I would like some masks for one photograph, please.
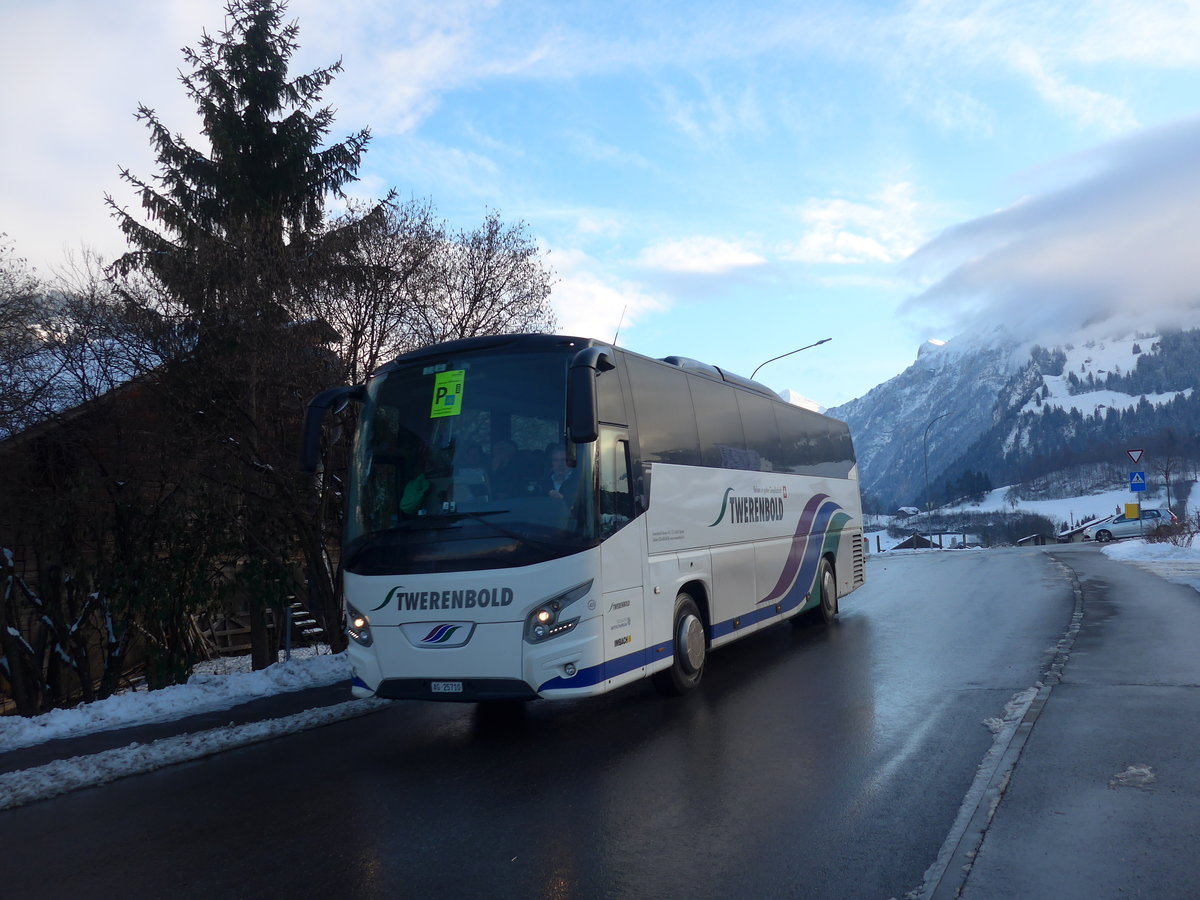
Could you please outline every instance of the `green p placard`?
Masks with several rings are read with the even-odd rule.
[[[452,370],[436,373],[430,417],[435,418],[460,415],[462,408],[462,401],[466,370]]]

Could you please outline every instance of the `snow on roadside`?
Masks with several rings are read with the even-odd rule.
[[[217,661],[199,666],[188,683],[153,691],[132,691],[114,695],[104,700],[67,709],[57,709],[33,718],[14,716],[0,717],[0,752],[18,749],[61,738],[74,737],[131,726],[173,721],[190,715],[225,709],[250,701],[282,693],[331,684],[350,678],[346,654],[318,654],[311,651],[293,651],[291,660],[283,661],[257,672],[249,671],[249,658]]]
[[[1188,586],[1200,592],[1200,548],[1179,546],[1166,542],[1149,543],[1139,539],[1131,539],[1104,546],[1102,552],[1109,558],[1130,563],[1159,576],[1170,582]]]
[[[82,788],[107,783],[127,776],[149,772],[173,764],[192,760],[278,737],[303,731],[367,714],[389,706],[389,700],[354,700],[331,706],[308,710],[290,716],[165,738],[145,745],[133,743],[128,746],[87,756],[55,761],[41,766],[0,775],[0,810],[18,807],[32,802],[57,796]]]
[[[1164,560],[1200,563],[1200,549],[1192,547],[1182,547],[1166,542],[1148,543],[1142,540],[1127,540],[1105,546],[1101,552],[1113,559],[1124,561],[1159,561]]]

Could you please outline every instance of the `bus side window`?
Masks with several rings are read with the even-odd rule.
[[[701,377],[693,377],[689,382],[700,440],[701,464],[707,467],[737,469],[758,469],[757,463],[751,465],[739,410],[739,400],[733,387]]]
[[[628,437],[625,433],[607,428],[601,428],[599,436],[599,493],[600,533],[603,538],[613,534],[633,519],[633,497],[630,473]]]
[[[629,356],[626,361],[636,412],[640,457],[643,465],[657,463],[697,466],[702,465],[695,415],[687,377],[683,371],[673,366]]]
[[[758,471],[773,471],[786,470],[781,460],[780,436],[774,411],[775,404],[763,397],[739,391],[737,395],[737,401],[745,431],[749,463],[746,468]]]
[[[596,383],[597,391],[598,419],[602,422],[624,424],[628,423],[625,407],[624,397],[618,368],[602,372]]]

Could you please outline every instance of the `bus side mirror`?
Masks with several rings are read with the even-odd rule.
[[[567,398],[567,431],[569,440],[574,444],[593,443],[598,439],[598,424],[596,378],[600,372],[615,368],[602,348],[590,347],[579,351],[572,360],[568,373]]]
[[[364,385],[355,385],[332,388],[321,392],[312,398],[308,405],[303,426],[300,453],[300,469],[307,474],[314,474],[318,467],[320,456],[320,439],[324,417],[327,411],[332,408],[336,411],[343,409],[349,401],[361,402],[365,397],[366,391]]]

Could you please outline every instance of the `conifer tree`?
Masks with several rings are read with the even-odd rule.
[[[329,147],[321,148],[334,118],[330,107],[317,108],[323,90],[341,70],[341,62],[289,79],[288,63],[297,46],[298,24],[283,25],[285,4],[276,0],[232,0],[226,8],[227,25],[217,39],[204,32],[197,48],[182,51],[192,71],[179,77],[201,118],[209,152],[192,147],[143,104],[136,115],[148,128],[160,169],[151,183],[122,168],[121,177],[136,189],[150,224],[145,224],[106,198],[133,249],[118,259],[114,270],[122,274],[135,270],[154,275],[197,320],[201,333],[233,324],[244,326],[285,322],[294,293],[315,278],[333,277],[345,234],[324,231],[324,202],[354,180],[371,134],[366,128]]]
[[[158,282],[170,305],[154,311],[193,335],[186,364],[173,366],[168,384],[174,398],[177,419],[161,427],[195,430],[196,461],[202,468],[187,483],[204,485],[196,498],[210,522],[228,521],[228,533],[211,545],[224,547],[234,579],[232,597],[251,604],[255,667],[274,661],[265,626],[265,608],[282,609],[286,597],[298,591],[292,567],[303,556],[316,609],[335,643],[339,637],[336,593],[321,530],[312,526],[311,486],[300,479],[292,462],[299,417],[306,399],[329,383],[328,328],[301,321],[307,295],[336,293],[338,282],[359,272],[350,258],[356,239],[377,221],[387,200],[364,213],[327,226],[323,206],[354,180],[371,135],[366,128],[326,147],[333,111],[319,105],[322,93],[341,69],[340,61],[299,76],[289,76],[288,64],[297,47],[298,24],[284,24],[285,3],[275,0],[230,0],[224,29],[215,38],[205,32],[196,47],[183,50],[190,71],[179,76],[200,117],[207,148],[194,147],[143,104],[136,115],[149,131],[159,170],[150,181],[122,169],[122,178],[137,190],[147,223],[105,198],[132,248],[113,264],[114,275],[142,274]]]

